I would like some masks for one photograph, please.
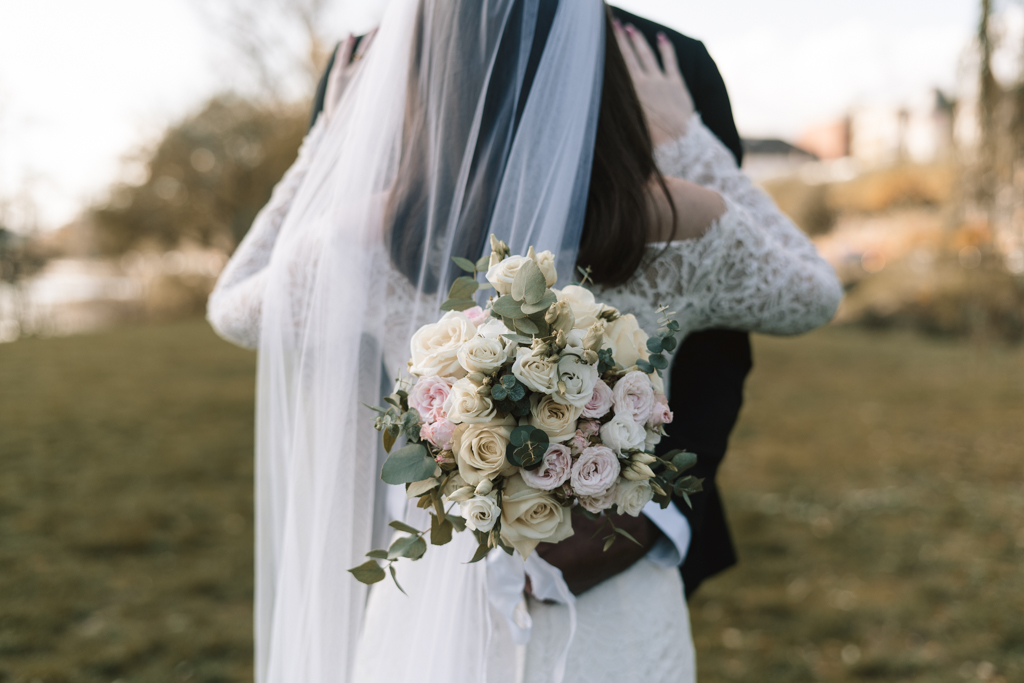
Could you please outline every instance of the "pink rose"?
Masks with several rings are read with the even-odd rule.
[[[577,425],[578,431],[583,433],[584,436],[589,438],[598,434],[601,426],[597,420],[587,419],[583,420],[580,420]]]
[[[613,403],[613,392],[603,380],[598,380],[594,388],[593,393],[590,399],[584,407],[582,413],[582,417],[597,418],[603,417],[611,410]]]
[[[658,394],[655,398],[655,404],[650,419],[650,425],[653,427],[658,427],[665,424],[669,424],[673,421],[674,417],[668,406],[667,399],[664,395]]]
[[[605,493],[591,496],[580,496],[578,499],[580,504],[588,511],[595,514],[599,514],[611,508],[616,502],[618,485],[616,481]]]
[[[436,422],[422,426],[420,432],[420,438],[428,441],[436,447],[447,450],[451,448],[454,434],[457,425],[449,420],[443,418]]]
[[[613,451],[606,446],[594,446],[585,449],[572,467],[571,478],[572,487],[579,496],[594,496],[607,492],[616,481],[620,473],[621,469],[618,459]]]
[[[582,431],[578,430],[570,442],[571,450],[576,453],[580,453],[589,446],[589,439]]]
[[[552,444],[548,448],[544,456],[541,466],[531,471],[523,469],[519,472],[526,484],[533,488],[548,491],[556,489],[563,484],[571,477],[572,459],[569,448],[560,444]]]
[[[410,391],[408,400],[411,407],[417,411],[424,423],[434,423],[446,417],[443,407],[456,380],[452,377],[428,376],[420,378]]]
[[[653,412],[655,401],[654,391],[649,378],[644,372],[634,371],[628,373],[616,383],[613,392],[613,400],[616,416],[625,415],[630,417],[638,424],[643,424],[647,422]]]
[[[475,306],[462,312],[467,316],[473,324],[478,326],[484,323],[489,317],[489,312],[478,306]]]

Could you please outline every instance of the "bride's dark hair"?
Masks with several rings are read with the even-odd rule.
[[[428,98],[419,85],[430,78],[433,70],[476,57],[478,36],[469,30],[454,34],[448,44],[439,45],[425,34],[432,22],[447,22],[460,28],[464,25],[452,19],[484,12],[478,0],[454,0],[434,6],[435,17],[420,15],[412,54],[400,170],[387,207],[391,257],[397,268],[426,293],[448,287],[437,280],[445,265],[438,262],[449,245],[434,245],[433,228],[447,223],[452,203],[431,201],[431,197],[455,195],[460,182],[458,164],[466,154],[473,109],[449,105],[443,98]],[[644,259],[649,225],[658,219],[651,197],[655,187],[664,192],[675,216],[675,207],[654,161],[652,141],[633,82],[614,36],[611,11],[606,5],[605,62],[589,192],[577,263],[599,284],[618,285],[632,276]],[[517,78],[518,64],[517,50],[525,22],[523,1],[515,2],[498,50],[467,177],[457,230],[450,232],[459,243],[450,245],[450,253],[474,259],[485,249],[491,217],[504,168],[504,155],[492,153],[513,139],[558,6],[559,0],[541,0],[536,6],[533,42],[518,100],[511,107],[508,98],[517,95],[506,83]],[[443,154],[432,146],[431,124],[440,120],[462,135],[445,136]]]
[[[642,263],[646,250],[648,226],[658,220],[651,195],[655,187],[666,195],[673,214],[672,233],[674,237],[676,208],[663,178],[654,161],[653,144],[640,102],[623,56],[614,37],[611,12],[606,11],[606,36],[603,84],[586,215],[577,262],[583,268],[591,267],[593,281],[605,285],[618,285],[628,280]]]

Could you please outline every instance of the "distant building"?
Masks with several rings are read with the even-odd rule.
[[[904,106],[867,106],[856,108],[850,116],[850,156],[869,167],[906,163],[924,164],[944,161],[950,158],[954,149],[954,102],[939,90],[933,90],[912,100]]]
[[[797,141],[799,147],[812,153],[822,160],[831,160],[843,158],[850,156],[851,128],[851,120],[847,117],[838,120],[817,125],[805,131]]]
[[[807,163],[817,161],[819,156],[779,139],[743,139],[744,157],[743,169],[756,181],[761,181],[777,177],[791,175],[797,172]]]

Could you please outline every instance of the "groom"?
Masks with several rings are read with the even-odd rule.
[[[679,448],[699,454],[697,466],[690,473],[704,479],[704,492],[692,496],[693,508],[678,500],[675,504],[688,520],[692,537],[680,569],[688,596],[707,578],[733,565],[736,558],[715,477],[727,449],[728,437],[736,422],[742,402],[743,385],[752,365],[749,335],[740,332],[713,330],[691,334],[682,344],[671,369],[671,386],[676,388],[669,402],[675,418],[669,434],[658,447],[660,453]],[[724,83],[716,65],[702,43],[643,18],[613,7],[613,15],[621,24],[633,24],[651,44],[656,44],[656,33],[662,32],[671,40],[679,60],[679,66],[703,122],[734,154],[738,163],[742,161],[742,148]],[[606,554],[601,539],[592,539],[593,532],[580,531],[572,538],[551,548],[543,557],[560,568],[571,590],[578,594],[630,567],[654,546],[662,532],[642,514],[629,529],[643,544],[617,543]],[[314,117],[323,109],[328,77],[334,62],[333,54],[318,87],[313,109]],[[541,3],[542,11],[553,3]]]

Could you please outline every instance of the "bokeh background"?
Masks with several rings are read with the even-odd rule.
[[[1009,0],[715,0],[623,0],[622,5],[705,41],[729,85],[751,173],[816,242],[847,285],[847,299],[831,327],[794,340],[757,337],[745,408],[720,476],[742,563],[701,588],[691,606],[702,681],[1024,681],[1024,6]],[[376,24],[383,2],[358,0],[15,0],[0,4],[0,683],[228,682],[251,680],[253,355],[218,340],[201,317],[207,295],[228,256],[292,159],[308,124],[312,88],[334,42]]]

